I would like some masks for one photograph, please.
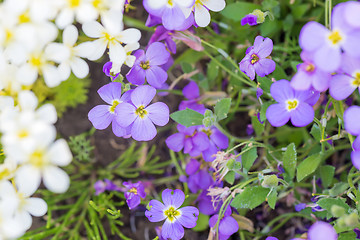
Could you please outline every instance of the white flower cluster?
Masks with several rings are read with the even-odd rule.
[[[43,216],[47,211],[47,204],[43,199],[31,197],[39,187],[42,181],[46,188],[55,193],[63,193],[68,189],[70,182],[69,176],[60,168],[69,164],[73,158],[65,139],[56,140],[56,131],[54,124],[58,120],[54,105],[39,103],[37,98],[31,90],[36,80],[41,76],[48,87],[58,86],[61,82],[67,80],[72,72],[77,78],[85,78],[89,72],[89,66],[83,58],[91,60],[99,59],[108,47],[110,59],[113,63],[113,73],[117,74],[124,63],[131,67],[136,59],[130,53],[139,47],[140,31],[136,29],[125,29],[122,22],[125,0],[6,0],[0,3],[0,125],[1,147],[6,160],[0,166],[0,239],[13,239],[21,236],[29,229],[32,223],[32,216]],[[73,22],[81,22],[85,35],[97,40],[77,44],[79,33]]]

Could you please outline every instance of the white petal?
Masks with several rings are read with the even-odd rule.
[[[61,82],[60,74],[58,70],[55,66],[48,64],[46,65],[41,68],[44,79],[44,80],[47,86],[51,88],[54,87],[58,86]]]
[[[110,34],[115,35],[122,31],[124,27],[123,22],[123,14],[122,10],[110,10],[101,14],[101,21],[104,26],[109,32]]]
[[[224,9],[226,5],[225,1],[223,0],[202,0],[203,4],[210,10],[213,11],[218,12]]]
[[[43,121],[47,122],[45,123],[55,124],[57,120],[57,115],[55,107],[51,104],[45,104],[41,106],[36,112],[37,117]]]
[[[47,204],[43,199],[39,198],[30,198],[26,200],[26,202],[25,209],[32,215],[38,217],[45,215],[47,211]]]
[[[65,47],[63,44],[57,43],[50,43],[45,49],[45,54],[47,59],[51,60],[57,63],[60,63],[64,61],[69,58],[71,53],[70,52],[69,48]]]
[[[70,64],[72,71],[76,77],[81,78],[82,78],[86,77],[89,73],[89,67],[87,63],[83,59],[76,57],[74,57],[71,62]]]
[[[27,230],[31,227],[32,223],[32,218],[30,214],[28,212],[24,211],[19,211],[15,214],[14,218],[15,218],[17,222],[19,222],[24,229]]]
[[[195,8],[195,12],[194,10],[195,16],[195,20],[197,24],[201,27],[205,27],[209,24],[211,19],[209,11],[202,5],[196,5]]]
[[[112,43],[110,43],[109,48],[109,55],[110,61],[117,65],[122,65],[125,61],[126,57],[126,53],[124,48],[120,43],[116,42]]]
[[[74,20],[74,12],[69,9],[63,9],[59,14],[56,19],[55,22],[57,26],[61,29],[63,29],[67,26],[71,24]]]
[[[98,15],[98,13],[94,7],[89,4],[84,3],[80,8],[76,9],[76,17],[77,21],[83,24],[87,22],[94,21],[97,19]],[[83,2],[85,2],[84,0]]]
[[[166,5],[168,1],[166,0],[148,0],[148,4],[150,8],[154,9],[158,9]]]
[[[66,27],[63,32],[63,43],[68,46],[74,46],[78,38],[78,32],[77,28],[73,25],[70,25]]]
[[[107,41],[106,41],[103,39],[99,39],[97,40],[83,43],[79,45],[78,46],[77,50],[78,50],[80,54],[78,55],[83,56],[86,54],[88,56],[86,56],[89,60],[94,61],[102,57],[106,49],[107,45]],[[87,50],[87,54],[86,52]]]
[[[48,152],[48,155],[50,159],[51,163],[52,163],[59,166],[65,166],[69,164],[70,163],[72,159],[72,155],[67,143],[64,139],[60,139],[51,145],[51,146]]]
[[[22,110],[29,110],[34,111],[36,108],[38,104],[38,100],[34,93],[31,91],[21,91],[19,94],[18,98],[19,104]]]
[[[82,28],[84,32],[88,37],[95,38],[100,38],[105,30],[105,29],[99,22],[95,21],[90,21],[92,22],[87,22],[83,24]]]
[[[38,188],[40,184],[41,180],[41,175],[40,170],[36,168],[29,164],[25,164],[18,169],[15,174],[15,181],[20,192],[24,193],[28,196],[32,195]]]
[[[70,77],[71,73],[71,69],[70,65],[68,61],[66,61],[59,64],[58,69],[60,76],[59,76],[62,81],[65,81],[66,80]]]
[[[54,166],[47,166],[43,171],[43,181],[46,188],[55,193],[62,193],[66,192],[69,187],[70,183],[70,181],[69,177],[66,173],[66,172],[59,168]]]
[[[29,85],[33,84],[36,80],[38,75],[38,73],[37,69],[33,68],[28,64],[23,64],[18,70],[16,77],[19,82],[25,85]]]
[[[130,28],[123,31],[117,36],[116,35],[116,40],[117,40],[126,44],[130,44],[135,43],[139,41],[141,37],[141,33],[138,29],[132,28]]]

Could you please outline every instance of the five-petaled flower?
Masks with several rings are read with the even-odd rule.
[[[181,190],[177,189],[175,190],[167,189],[162,192],[162,199],[164,204],[157,200],[151,200],[148,205],[150,209],[145,212],[146,217],[148,218],[150,222],[157,222],[165,220],[164,224],[162,227],[162,237],[166,239],[170,239],[175,240],[181,239],[184,235],[184,227],[188,228],[192,228],[196,226],[196,222],[199,214],[199,210],[192,206],[188,206],[180,208],[183,203],[185,199],[185,194]]]
[[[133,209],[139,205],[141,201],[141,198],[145,198],[146,196],[143,183],[140,181],[136,182],[138,183],[124,182],[123,181],[123,185],[127,188],[127,192],[124,193],[126,200],[126,201],[129,207],[129,209]]]

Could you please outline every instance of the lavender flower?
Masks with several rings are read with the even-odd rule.
[[[205,190],[203,190],[199,195],[197,199],[199,211],[203,214],[207,215],[211,215],[214,214],[220,210],[221,206],[221,204],[217,204],[217,205],[215,208],[211,197],[207,195],[207,191]]]
[[[160,66],[168,62],[170,57],[170,53],[166,49],[164,44],[159,42],[155,42],[150,45],[145,54],[144,50],[138,50],[133,54],[137,57],[134,65],[127,75],[128,81],[136,85],[140,85],[144,84],[146,78],[148,83],[152,86],[156,88],[161,88],[163,84],[167,79],[168,75]]]
[[[291,81],[291,86],[296,90],[309,90],[312,86],[316,90],[320,92],[326,91],[329,86],[329,82],[331,78],[331,74],[322,70],[317,67],[313,61],[313,54],[303,51],[301,54],[301,58],[305,62],[297,66],[298,71],[293,77]]]
[[[239,64],[240,70],[244,72],[252,81],[255,77],[255,71],[261,78],[271,73],[275,70],[276,65],[274,61],[268,58],[272,51],[273,47],[273,41],[269,38],[264,38],[261,36],[257,36],[254,41],[254,45],[247,50],[246,55]]]
[[[305,25],[301,31],[299,39],[299,44],[303,50],[314,53],[314,62],[316,66],[325,71],[330,72],[337,71],[341,63],[341,55],[343,51],[350,56],[355,57],[360,57],[360,45],[357,43],[360,36],[360,30],[354,30],[353,26],[349,25],[344,19],[347,3],[342,3],[337,5],[333,9],[331,30],[329,30],[324,26],[316,22],[310,22]],[[354,17],[357,13],[351,11],[349,18]]]
[[[176,52],[176,44],[174,40],[173,39],[173,35],[175,31],[168,30],[162,26],[158,26],[155,30],[154,34],[151,37],[148,44],[150,45],[151,44],[155,42],[157,42],[164,41],[167,47],[171,53],[175,54]]]
[[[103,67],[103,72],[104,72],[106,76],[110,77],[113,82],[120,74],[120,72],[114,75],[110,70],[112,69],[112,62],[108,61],[110,62],[106,62]]]
[[[351,154],[351,159],[354,166],[355,167],[360,170],[360,125],[358,121],[358,119],[360,115],[360,107],[358,106],[350,106],[344,113],[344,120],[345,130],[351,134],[357,136],[355,140],[354,141],[352,146],[354,150]]]
[[[215,154],[220,150],[228,148],[229,141],[228,137],[215,127],[213,126],[214,127],[207,128],[203,127],[199,127],[199,131],[206,133],[209,139],[209,147],[205,150],[202,153],[203,157],[206,162],[210,162],[214,160],[215,160]]]
[[[106,129],[112,122],[112,130],[115,135],[119,137],[129,137],[130,131],[131,130],[118,124],[115,120],[117,115],[115,110],[120,103],[126,102],[130,101],[130,97],[132,90],[125,92],[121,97],[121,83],[116,82],[112,82],[102,87],[98,90],[98,93],[103,100],[110,105],[99,105],[90,110],[88,114],[89,119],[95,128],[101,130]]]
[[[278,240],[278,238],[270,236],[265,239],[266,240]]]
[[[319,94],[309,91],[297,91],[291,88],[289,81],[285,80],[281,80],[272,84],[270,91],[272,96],[278,103],[270,106],[269,107],[266,112],[266,116],[271,125],[275,127],[279,127],[284,125],[291,119],[292,124],[297,127],[302,127],[307,125],[313,121],[314,115],[314,111],[311,105],[315,104],[313,100],[314,96]]]
[[[308,240],[337,240],[338,238],[338,236],[334,228],[328,223],[320,221],[318,221],[311,226],[308,232]]]
[[[170,136],[166,139],[166,143],[169,148],[177,153],[183,149],[184,153],[188,154],[194,157],[200,155],[204,151],[209,148],[209,144],[210,145],[208,136],[204,132],[198,131],[196,125],[188,128],[179,124],[177,128],[179,132],[174,134]]]
[[[169,120],[169,109],[166,104],[160,102],[154,103],[148,106],[151,101],[154,97],[156,93],[156,89],[147,85],[136,87],[131,94],[131,102],[121,103],[115,110],[117,115],[116,120],[119,125],[125,128],[130,128],[133,139],[140,141],[148,141],[153,139],[156,135],[156,129],[154,125],[163,126],[167,124]]]
[[[330,94],[334,99],[339,100],[343,100],[350,96],[357,88],[360,92],[360,59],[356,58],[343,54],[342,57],[341,71],[344,74],[338,74],[332,77],[330,84]]]
[[[214,184],[214,181],[210,173],[205,168],[201,169],[200,168],[201,163],[199,162],[195,159],[190,159],[189,163],[186,166],[186,172],[189,176],[187,181],[188,185],[189,188],[192,193],[196,193],[200,190],[205,190],[209,188],[210,186]]]
[[[127,188],[127,192],[125,192],[125,195],[126,201],[129,207],[129,209],[133,209],[139,205],[141,201],[141,198],[145,198],[146,196],[146,194],[144,190],[144,186],[142,182],[140,181],[136,182],[138,183],[124,182],[123,185]]]
[[[251,26],[257,25],[257,16],[256,16],[252,14],[250,14],[246,15],[243,19],[242,17],[241,24],[243,26],[247,24],[249,24]]]
[[[104,181],[100,180],[99,180],[95,182],[94,187],[95,191],[95,195],[98,195],[102,193],[106,190],[106,185]]]
[[[145,216],[148,218],[150,222],[157,222],[165,220],[162,230],[161,234],[163,238],[168,239],[176,240],[181,239],[184,235],[184,227],[188,228],[192,228],[196,226],[196,222],[199,214],[199,210],[197,208],[190,206],[179,208],[183,203],[185,199],[185,194],[181,190],[177,189],[175,190],[167,189],[162,192],[162,199],[164,204],[157,200],[151,200],[149,203],[149,207],[150,209],[145,212]]]
[[[220,240],[224,240],[228,239],[231,235],[235,233],[239,230],[239,226],[236,220],[231,216],[232,212],[230,206],[228,206],[225,211],[224,215],[220,221],[218,234],[219,232],[218,239]],[[209,227],[214,228],[219,218],[218,214],[212,216],[209,220]]]
[[[300,203],[296,205],[295,208],[296,211],[299,212],[307,207],[306,203]]]
[[[189,99],[187,100],[183,100],[179,105],[179,110],[184,110],[187,108],[191,109],[200,113],[203,114],[205,113],[206,109],[204,105],[198,103],[200,100],[200,90],[198,86],[195,81],[190,81],[189,84],[188,84],[184,87],[182,92],[185,98]]]

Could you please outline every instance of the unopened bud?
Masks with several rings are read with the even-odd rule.
[[[344,208],[338,205],[333,205],[331,208],[331,212],[333,216],[338,218],[344,215],[346,212]]]
[[[279,183],[278,177],[275,175],[268,175],[264,176],[264,179],[261,185],[266,188],[271,188],[279,186],[278,185],[278,181]]]
[[[344,218],[346,226],[351,227],[357,226],[359,223],[359,217],[356,213],[352,213],[350,214]]]

